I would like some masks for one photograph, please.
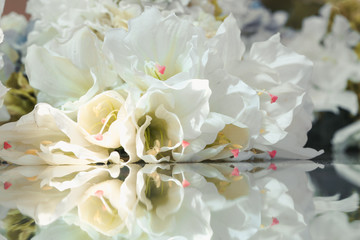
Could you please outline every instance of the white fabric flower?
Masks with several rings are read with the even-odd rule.
[[[121,95],[114,91],[106,91],[94,97],[90,101],[85,104],[81,106],[78,112],[77,122],[79,126],[85,129],[89,135],[85,137],[88,141],[96,145],[108,148],[120,148],[120,129],[121,119],[118,119],[118,117],[121,113],[121,108],[125,101],[125,100]]]
[[[173,14],[163,18],[161,14],[155,7],[147,10],[140,16],[129,22],[129,32],[122,29],[115,29],[106,33],[104,43],[105,52],[112,58],[117,71],[127,84],[138,86],[139,89],[146,90],[148,87],[166,80],[170,84],[189,79],[201,78],[202,66],[202,55],[204,51],[201,44],[205,39],[204,33],[201,29],[194,26],[191,21],[185,20],[181,20]]]
[[[74,164],[85,164],[97,162],[107,162],[108,160],[119,163],[119,156],[116,152],[112,152],[109,156],[108,150],[97,146],[93,145],[85,139],[83,130],[74,122],[62,112],[46,104],[38,104],[32,112],[24,116],[18,121],[5,124],[0,127],[0,141],[3,145],[3,149],[0,152],[0,157],[6,161],[22,165],[40,165],[45,163],[51,165]]]
[[[118,4],[111,0],[89,0],[91,1],[83,0],[65,0],[67,1],[59,0],[49,2],[42,0],[29,0],[27,6],[26,11],[31,15],[33,20],[35,20],[35,25],[33,30],[29,35],[29,44],[34,44],[41,45],[55,38],[63,38],[68,39],[72,37],[74,31],[80,27],[87,26],[101,39],[103,38],[105,32],[112,28],[127,28],[127,21],[132,18],[138,16],[142,9],[136,4]]]
[[[124,137],[126,132],[136,134],[136,142],[127,143],[121,144],[130,156],[134,150],[138,157],[148,162],[171,161],[171,151],[181,147],[183,139],[193,139],[197,137],[201,134],[201,129],[208,117],[209,111],[208,100],[211,93],[206,80],[193,79],[188,81],[180,82],[171,86],[164,86],[157,88],[151,88],[144,94],[136,98],[128,97],[126,105],[126,111],[128,115],[126,123],[128,127],[127,129],[121,129],[120,135]],[[133,132],[130,128],[133,127]],[[127,140],[134,140],[130,138]],[[135,160],[130,159],[131,162]]]
[[[88,28],[84,27],[73,33],[73,37],[68,41],[61,43],[57,40],[50,41],[43,47],[33,45],[28,50],[25,62],[26,70],[31,86],[41,91],[37,96],[39,102],[45,102],[49,103],[53,106],[70,111],[76,111],[81,104],[90,100],[96,94],[111,86],[117,85],[121,85],[122,82],[111,69],[102,53],[100,41],[97,38]]]
[[[279,157],[288,158],[310,158],[322,152],[317,152],[312,149],[306,149],[302,148],[307,139],[307,132],[311,127],[311,104],[306,93],[308,86],[312,67],[312,63],[305,57],[297,54],[289,49],[280,44],[279,35],[275,35],[266,42],[258,43],[254,44],[251,49],[248,62],[256,61],[254,67],[244,73],[238,72],[245,79],[248,84],[256,89],[265,88],[269,93],[278,97],[275,103],[269,102],[268,98],[264,98],[260,96],[261,104],[261,109],[266,113],[263,122],[263,134],[256,139],[255,147],[258,148],[257,143],[260,145],[266,145],[270,144],[270,147],[278,150]],[[256,69],[265,68],[263,72],[256,73]],[[249,72],[255,74],[250,77]],[[247,66],[247,63],[242,66]],[[259,146],[259,149],[263,148]]]

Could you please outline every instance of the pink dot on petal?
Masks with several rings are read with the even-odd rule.
[[[184,140],[182,142],[182,147],[185,148],[189,146],[190,144],[190,143]]]
[[[96,136],[95,134],[95,139],[99,141],[103,140],[103,135],[101,134],[97,134]]]
[[[103,119],[102,117],[101,122],[103,125],[106,121],[106,119],[104,118]]]
[[[4,188],[5,190],[9,189],[12,185],[11,183],[6,181],[5,183],[4,181]]]
[[[239,176],[240,173],[238,168],[236,167],[235,166],[231,174],[233,176]]]
[[[273,217],[272,219],[272,223],[271,226],[273,226],[279,224],[279,220],[277,218]]]
[[[269,151],[268,153],[272,159],[273,158],[276,156],[277,152],[276,150],[272,150],[274,151]]]
[[[271,103],[275,103],[277,101],[278,97],[279,96],[277,96],[270,94],[269,95],[271,99]]]
[[[268,168],[268,169],[277,170],[277,166],[273,163],[271,163]]]
[[[164,74],[166,67],[158,64],[155,65],[155,66],[158,71],[160,74]]]
[[[5,150],[10,148],[13,146],[11,145],[7,142],[5,141],[3,145],[3,146]]]
[[[238,157],[239,153],[239,149],[234,149],[232,150],[231,151],[231,152],[235,158]]]
[[[190,184],[185,178],[182,182],[183,187],[185,188],[189,186]]]
[[[104,194],[105,193],[101,190],[98,190],[95,192],[95,196],[99,197],[100,199]]]

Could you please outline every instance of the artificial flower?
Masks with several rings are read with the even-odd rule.
[[[123,97],[115,91],[106,91],[96,96],[89,101],[85,104],[81,106],[79,110],[77,119],[78,125],[86,130],[89,135],[85,138],[90,142],[97,145],[109,148],[120,148],[120,130],[121,119],[117,119],[120,114],[121,108],[125,101]]]
[[[201,133],[201,128],[204,124],[208,116],[209,112],[208,100],[211,93],[206,80],[197,80],[195,79],[160,88],[151,88],[142,96],[135,100],[137,104],[130,104],[134,110],[126,110],[130,116],[128,121],[132,121],[133,128],[136,128],[136,148],[137,156],[143,159],[147,162],[170,161],[171,152],[179,148],[183,148],[182,144],[184,140],[190,140],[198,137]]]
[[[153,8],[147,10],[137,18],[129,22],[129,32],[122,29],[115,29],[106,33],[104,43],[104,48],[106,53],[112,61],[117,71],[124,81],[130,85],[135,86],[144,91],[151,86],[164,80],[169,84],[190,79],[201,78],[202,60],[204,50],[200,43],[205,40],[204,32],[199,28],[195,27],[190,20],[182,20],[173,14],[166,17],[162,17],[161,12]]]
[[[39,102],[47,102],[54,106],[68,111],[75,112],[81,104],[87,102],[96,94],[111,86],[118,85],[122,82],[111,69],[103,55],[101,49],[101,43],[93,32],[86,27],[84,27],[75,32],[72,38],[68,41],[61,43],[56,40],[51,41],[42,47],[33,45],[28,50],[25,62],[26,71],[29,79],[30,85],[40,91],[37,97]]]
[[[41,0],[30,0],[27,4],[26,11],[31,15],[34,22],[34,29],[29,35],[29,44],[42,45],[55,38],[63,38],[68,39],[72,37],[74,31],[80,27],[86,26],[94,32],[99,39],[103,39],[104,33],[111,28],[127,28],[127,21],[132,18],[138,16],[142,9],[136,4],[127,4],[117,3],[111,0],[100,1],[96,0],[87,1],[81,0],[69,1],[71,0],[61,1],[56,1],[48,2]]]
[[[13,163],[24,165],[38,165],[46,163],[51,165],[74,164],[87,164],[93,162],[106,162],[110,160],[115,162],[119,162],[119,154],[113,151],[110,155],[106,149],[93,145],[86,140],[82,129],[74,122],[62,112],[46,104],[38,104],[32,112],[24,116],[17,121],[5,124],[0,127],[1,136],[1,140],[3,147],[0,151],[0,155],[3,160]]]

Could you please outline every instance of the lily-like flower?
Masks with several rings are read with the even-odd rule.
[[[211,93],[206,80],[195,79],[176,84],[172,86],[164,86],[161,88],[151,88],[145,94],[134,99],[128,97],[126,105],[128,116],[127,124],[133,128],[132,134],[136,134],[136,142],[122,144],[125,150],[130,153],[135,150],[138,157],[148,162],[170,161],[172,159],[171,154],[172,151],[182,146],[183,140],[190,140],[198,137],[201,133],[201,128],[208,116],[209,112],[208,100]],[[135,145],[136,149],[129,149],[131,145]]]
[[[3,147],[0,151],[0,157],[6,161],[22,165],[37,165],[46,163],[51,165],[74,164],[86,164],[94,162],[106,162],[111,159],[115,162],[119,162],[119,154],[114,152],[109,155],[108,150],[98,146],[95,146],[86,140],[82,129],[61,111],[46,104],[38,104],[32,112],[22,117],[19,121],[8,123],[0,127],[1,136],[0,137]]]
[[[162,80],[170,84],[190,79],[202,78],[202,59],[204,50],[201,44],[205,39],[205,35],[202,29],[194,26],[190,20],[181,20],[173,14],[163,18],[161,14],[155,7],[147,10],[140,16],[130,21],[128,33],[122,29],[115,29],[106,33],[104,43],[104,48],[107,55],[113,60],[116,70],[126,83],[144,90],[155,84],[160,84]],[[143,40],[146,39],[146,44]]]
[[[277,157],[290,158],[308,158],[320,154],[312,149],[306,149],[302,148],[307,139],[306,133],[311,127],[311,103],[306,92],[307,91],[312,68],[312,63],[305,57],[296,53],[282,45],[280,41],[279,35],[275,35],[266,41],[253,44],[249,54],[242,62],[238,62],[237,68],[233,65],[229,69],[230,73],[239,77],[257,92],[259,96],[260,104],[259,108],[262,118],[258,134],[254,136],[253,148],[268,151],[275,149],[278,153]]]
[[[77,122],[79,126],[85,129],[88,134],[86,138],[90,143],[108,148],[120,148],[120,129],[121,120],[117,118],[120,113],[122,105],[124,104],[125,100],[122,96],[115,91],[106,91],[96,96],[89,101],[85,104],[81,106],[78,112]]]
[[[102,53],[101,44],[97,37],[88,28],[84,27],[75,32],[72,38],[64,43],[60,43],[56,40],[50,41],[43,47],[33,45],[28,50],[25,62],[26,71],[31,85],[40,91],[37,97],[39,102],[46,102],[54,106],[71,112],[76,111],[81,104],[90,100],[93,96],[107,88],[117,85],[121,85],[122,82],[111,69]]]
[[[100,40],[102,40],[106,31],[112,28],[122,28],[127,29],[127,21],[137,16],[141,13],[141,7],[137,4],[131,3],[125,4],[121,2],[117,3],[111,0],[93,0],[89,1],[85,0],[65,0],[67,1],[58,0],[50,2],[45,2],[41,0],[30,0],[27,4],[26,10],[31,16],[33,21],[35,22],[33,31],[29,34],[29,38],[28,42],[30,47],[31,44],[42,45],[55,38],[63,38],[67,39],[71,38],[75,30],[84,26],[86,26],[94,32]]]

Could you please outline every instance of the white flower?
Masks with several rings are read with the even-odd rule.
[[[204,52],[202,44],[205,40],[204,32],[201,29],[194,26],[191,21],[180,19],[173,14],[163,18],[158,10],[152,8],[147,10],[140,16],[130,21],[128,33],[122,29],[115,29],[106,33],[104,43],[105,52],[112,58],[117,71],[126,83],[137,86],[140,89],[145,90],[149,87],[155,84],[160,84],[163,80],[170,84],[189,79],[201,78],[202,74],[202,59]]]
[[[356,82],[360,82],[360,62],[352,48],[357,44],[360,39],[360,35],[351,29],[349,22],[342,16],[336,15],[333,22],[331,32],[327,33],[327,29],[331,6],[326,4],[320,11],[321,17],[313,16],[304,20],[301,32],[288,42],[288,46],[293,49],[306,56],[314,62],[314,70],[311,83],[310,95],[314,103],[315,111],[331,111],[338,114],[338,107],[344,108],[354,114],[358,112],[358,105],[355,93],[346,90],[348,80]]]
[[[305,149],[301,147],[306,143],[307,137],[306,133],[311,127],[311,105],[306,93],[312,68],[312,64],[306,57],[297,54],[280,43],[279,35],[275,35],[267,41],[253,44],[249,55],[239,64],[237,68],[233,64],[229,71],[233,74],[240,77],[243,81],[257,91],[260,96],[260,110],[263,116],[258,137],[255,136],[254,147],[263,150],[269,150],[274,149],[278,151],[278,157],[289,158],[310,158],[322,153],[317,152],[312,149]]]
[[[116,148],[120,147],[120,129],[121,120],[117,118],[121,113],[121,108],[125,101],[125,100],[121,95],[114,91],[107,91],[98,95],[93,98],[88,102],[80,107],[78,114],[77,121],[78,125],[86,130],[89,135],[85,138],[90,142],[96,145],[102,146],[108,148]]]
[[[76,111],[81,104],[90,100],[96,94],[111,86],[117,85],[121,85],[122,82],[111,69],[102,53],[101,47],[101,43],[94,34],[88,28],[84,27],[73,33],[73,37],[68,41],[61,43],[57,40],[50,41],[43,47],[33,45],[28,50],[25,62],[26,72],[28,76],[31,86],[41,91],[37,96],[39,102],[45,102],[49,103],[53,106],[70,111]]]
[[[80,127],[62,112],[46,104],[38,104],[32,112],[24,116],[18,121],[5,124],[0,127],[0,141],[4,147],[0,151],[0,157],[6,161],[22,165],[37,165],[46,163],[51,165],[74,164],[85,164],[97,162],[106,162],[111,159],[114,162],[119,162],[119,156],[115,151],[109,155],[108,150],[97,146],[93,145],[85,139],[83,131]]]
[[[188,81],[180,82],[171,86],[165,86],[157,88],[151,88],[142,96],[134,99],[128,98],[128,108],[126,111],[128,114],[128,126],[135,130],[123,129],[120,134],[124,136],[126,131],[136,134],[136,142],[122,144],[125,150],[130,154],[135,150],[138,157],[148,162],[153,163],[166,160],[171,161],[171,152],[181,146],[184,139],[192,140],[201,134],[201,129],[208,117],[209,111],[208,100],[211,93],[206,80],[193,79]],[[133,147],[129,150],[126,146]]]
[[[27,6],[27,11],[35,21],[34,29],[29,35],[29,44],[34,44],[41,45],[55,38],[64,38],[68,39],[72,37],[73,32],[80,27],[87,26],[101,39],[103,38],[105,32],[111,28],[127,28],[127,21],[132,18],[138,16],[142,9],[136,4],[118,4],[111,0],[92,0],[88,1],[84,0],[67,0],[65,1],[61,0],[51,1],[51,2],[40,0],[29,0]]]

